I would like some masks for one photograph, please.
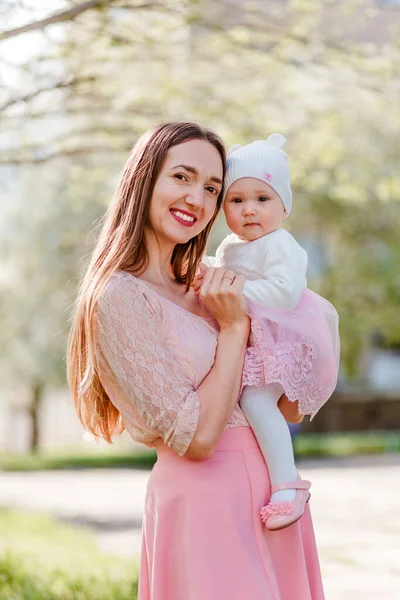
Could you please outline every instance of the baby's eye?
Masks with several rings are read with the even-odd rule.
[[[263,202],[268,201],[268,197],[264,196],[260,196],[259,199],[259,201]]]
[[[232,202],[235,203],[240,203],[242,202],[241,198],[232,198]]]

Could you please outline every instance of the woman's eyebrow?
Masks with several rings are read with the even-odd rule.
[[[232,197],[230,196],[239,197],[244,197],[246,196],[246,192],[242,190],[239,190],[235,192],[234,193],[230,192],[227,193],[226,197]],[[257,189],[252,192],[256,195],[264,196],[269,197],[271,196],[270,192],[261,189]]]
[[[185,165],[181,164],[182,165],[177,165],[171,168],[173,169],[182,168],[196,175],[200,174],[199,173],[197,169],[189,165]],[[222,180],[219,178],[215,176],[212,176],[211,175],[210,180],[220,184],[222,184]]]

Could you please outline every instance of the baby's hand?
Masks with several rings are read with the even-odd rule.
[[[204,278],[204,276],[208,268],[204,263],[200,263],[198,268],[198,272],[194,278],[194,279],[191,285],[191,286],[197,296],[199,292]]]

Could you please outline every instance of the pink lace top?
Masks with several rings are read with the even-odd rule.
[[[119,271],[111,279],[98,302],[95,319],[96,352],[98,357],[101,381],[109,397],[121,414],[126,428],[134,440],[151,447],[159,437],[180,455],[184,455],[194,435],[198,423],[200,404],[196,390],[211,368],[214,362],[218,332],[217,325],[211,316],[202,317],[195,315],[157,293],[143,281],[125,272]],[[225,428],[249,426],[238,404]]]

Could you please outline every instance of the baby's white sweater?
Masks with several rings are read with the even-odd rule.
[[[247,280],[243,289],[243,294],[248,300],[263,304],[269,308],[276,308],[288,311],[293,310],[296,306],[303,290],[307,287],[306,274],[308,263],[308,257],[306,252],[298,243],[290,233],[283,229],[278,229],[273,232],[265,235],[256,240],[249,242],[240,239],[237,235],[232,233],[225,238],[217,249],[215,258],[206,256],[203,262],[209,266],[223,267],[245,276]]]

